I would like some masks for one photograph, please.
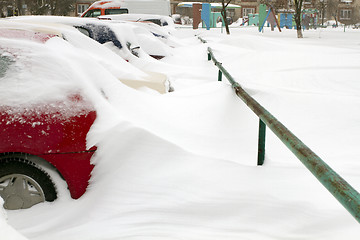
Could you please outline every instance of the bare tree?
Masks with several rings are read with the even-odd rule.
[[[230,32],[228,24],[227,15],[226,8],[230,3],[233,0],[221,0],[222,2],[222,7],[221,14],[223,18],[225,25],[226,32],[229,36]]]
[[[0,12],[4,8],[11,6],[15,15],[24,15],[25,13],[23,5],[26,5],[27,10],[30,14],[35,15],[44,15],[48,14],[55,15],[67,15],[75,9],[76,0],[0,0]]]
[[[323,27],[325,18],[327,11],[327,0],[318,0],[320,1],[316,1],[315,6],[319,11],[321,18],[321,24]]]
[[[326,6],[327,15],[333,18],[335,18],[334,19],[336,23],[336,27],[338,26],[338,22],[339,6],[339,0],[327,0],[327,8]]]
[[[8,5],[8,2],[4,0],[0,0],[0,17],[5,17],[6,15],[5,16],[4,11]]]
[[[287,9],[288,7],[288,1],[286,0],[269,0],[265,1],[262,2],[261,0],[260,2],[266,4],[271,4],[272,8],[276,10],[281,9]]]
[[[303,0],[294,0],[294,4],[295,12],[294,18],[297,30],[297,37],[299,38],[303,38],[302,29],[301,19],[302,11]]]
[[[1,17],[11,16],[18,15],[19,15],[19,10],[18,5],[19,7],[19,1],[17,0],[0,0],[0,9]],[[21,5],[20,6],[21,8]]]
[[[74,10],[75,8],[75,6],[76,0],[47,0],[51,15],[60,15],[65,16],[63,15],[68,15],[69,12]]]
[[[47,4],[45,0],[25,0],[24,2],[27,6],[28,11],[33,15],[43,15],[48,14],[48,8]]]

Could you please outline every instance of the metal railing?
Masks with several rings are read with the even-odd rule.
[[[271,129],[274,133],[293,153],[324,186],[353,216],[360,224],[360,194],[308,147],[289,130],[269,112],[247,93],[234,79],[215,57],[211,48],[208,46],[208,60],[212,60],[219,69],[219,76],[218,80],[221,81],[222,73],[226,77],[231,84],[237,95],[259,118],[258,166],[264,164],[265,148],[265,132],[266,126]],[[206,40],[201,39],[205,44]]]

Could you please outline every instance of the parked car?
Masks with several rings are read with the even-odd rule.
[[[62,55],[54,56],[55,52],[47,44],[50,40],[58,39],[63,40],[55,34],[24,29],[0,28],[0,173],[0,195],[4,201],[4,208],[9,209],[24,209],[45,201],[53,201],[58,197],[55,184],[48,171],[56,171],[66,182],[72,198],[76,199],[83,195],[86,190],[93,166],[89,161],[96,150],[96,146],[89,149],[86,146],[86,136],[97,115],[92,103],[81,90],[72,84],[76,76],[66,74],[63,70],[70,66]]]
[[[106,15],[98,16],[98,19],[119,20],[137,22],[151,22],[160,26],[166,26],[174,28],[175,26],[174,20],[171,17],[167,16],[151,14],[113,14],[111,15]]]
[[[87,9],[85,11],[82,15],[81,13],[81,17],[97,17],[101,15],[114,14],[122,14],[129,13],[129,10],[126,8],[122,8],[120,5],[120,1],[118,5],[117,3],[116,5],[117,1],[112,1],[102,0],[104,1],[97,1],[94,3]],[[116,3],[114,4],[113,2],[114,2]]]
[[[145,0],[147,1],[141,0],[99,0],[101,1],[96,1],[87,9],[85,11],[80,17],[96,17],[101,15],[120,14],[125,14],[129,13],[134,14],[157,14],[167,16],[171,14],[170,4],[170,0]]]
[[[138,58],[145,58],[149,56],[156,59],[160,59],[171,55],[171,48],[164,43],[163,39],[165,39],[166,35],[155,31],[151,31],[149,28],[145,28],[145,26],[132,24],[121,21],[90,21],[86,23],[79,23],[72,25],[86,35],[102,44],[108,43],[112,43],[120,50],[120,54],[125,60],[131,61],[131,55],[127,54],[129,53]]]
[[[67,17],[43,16],[25,16],[23,17],[16,17],[5,19],[8,21],[3,21],[2,25],[9,26],[16,28],[29,28],[34,30],[41,29],[45,29],[48,31],[58,31],[62,37],[71,44],[78,48],[88,51],[90,55],[95,56],[95,59],[106,68],[113,72],[118,77],[120,81],[127,85],[136,89],[140,89],[144,87],[152,89],[163,94],[174,90],[167,76],[163,74],[150,72],[145,72],[129,64],[125,65],[124,60],[131,62],[140,58],[147,62],[153,59],[146,53],[140,47],[133,32],[131,27],[126,24],[112,24],[94,19],[86,19]],[[125,77],[122,73],[127,71],[128,73]],[[159,58],[158,54],[153,56]]]
[[[99,23],[100,24],[89,23],[85,24],[80,24],[74,25],[78,30],[91,38],[102,44],[111,43],[120,51],[116,51],[126,60],[131,61],[131,56],[129,53],[138,58],[149,56],[156,59],[161,59],[165,57],[170,55],[170,50],[168,50],[169,46],[167,46],[156,37],[152,34],[146,30],[138,34],[133,31],[136,26],[126,25],[121,26],[121,30],[119,30],[119,25],[117,26],[115,25],[111,26]],[[125,26],[129,34],[125,37],[119,37],[116,30],[125,32],[124,31]]]

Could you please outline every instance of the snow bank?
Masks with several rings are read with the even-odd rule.
[[[21,17],[17,17],[9,18],[2,23],[4,27],[13,27],[17,29],[32,29],[35,31],[41,30],[39,31],[53,32],[63,38],[73,46],[77,48],[76,52],[80,55],[88,57],[91,57],[117,77],[124,79],[131,79],[133,80],[145,77],[146,74],[132,65],[105,46],[82,34],[72,26],[82,26],[88,24],[101,24],[105,26],[108,24],[105,20],[101,22],[95,19],[89,19],[70,17],[48,16],[23,16]],[[126,41],[137,43],[137,41],[129,26],[119,23],[116,26],[117,31],[123,35],[131,35],[126,37]],[[131,54],[125,46],[123,46],[123,50],[127,55],[122,55],[126,57]],[[125,37],[121,36],[119,37],[123,38]]]
[[[88,136],[90,145],[97,145],[98,149],[92,161],[96,164],[88,191],[80,200],[60,199],[53,203],[40,204],[21,212],[8,212],[10,224],[30,239],[185,239],[189,240],[238,239],[357,239],[360,232],[358,224],[351,216],[301,164],[269,130],[267,134],[265,166],[256,167],[256,155],[258,118],[236,97],[227,81],[217,83],[217,69],[207,60],[206,47],[193,36],[194,31],[184,29],[176,33],[183,45],[174,49],[174,55],[159,62],[142,61],[133,62],[144,69],[161,70],[171,76],[176,92],[164,95],[154,95],[135,91],[110,78],[99,80],[91,72],[83,83],[86,88],[103,90],[107,97],[106,101],[93,92],[92,99],[98,112],[98,117]],[[305,32],[305,39],[297,40],[295,31],[257,33],[255,28],[244,28],[236,30],[229,36],[219,34],[218,29],[207,32],[200,30],[194,32],[207,39],[218,59],[252,96],[269,110],[356,188],[360,190],[359,163],[359,114],[355,110],[360,107],[358,81],[360,52],[358,46],[359,32],[352,31],[348,33],[326,30]]]
[[[24,240],[28,239],[26,238],[18,232],[15,230],[9,225],[7,223],[6,218],[7,220],[7,215],[4,209],[2,207],[0,210],[0,226],[2,239],[20,240]],[[0,205],[2,206],[4,202],[2,198],[0,198]]]

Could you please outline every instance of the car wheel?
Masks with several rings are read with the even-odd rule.
[[[49,175],[32,162],[19,158],[0,159],[0,195],[4,201],[4,208],[12,210],[29,208],[36,204],[46,201],[54,201],[57,197],[55,186]]]

